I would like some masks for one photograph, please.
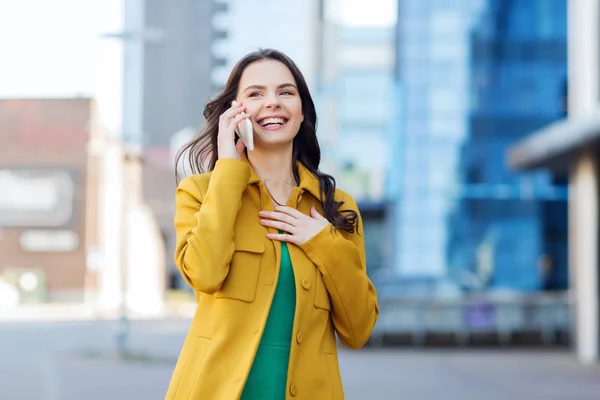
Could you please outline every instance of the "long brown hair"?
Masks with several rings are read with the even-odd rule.
[[[265,60],[274,60],[283,63],[291,72],[296,82],[301,100],[304,119],[293,142],[293,172],[295,179],[299,183],[299,175],[296,162],[300,161],[320,182],[320,199],[324,214],[328,221],[337,229],[353,233],[358,224],[357,213],[353,210],[338,210],[344,203],[333,200],[336,187],[335,179],[331,176],[319,171],[321,153],[316,133],[317,117],[314,103],[303,75],[294,62],[287,56],[281,52],[271,49],[261,49],[247,55],[240,60],[233,69],[222,91],[214,98],[207,102],[204,111],[205,123],[200,129],[197,137],[185,145],[177,154],[175,170],[179,172],[178,168],[185,154],[190,170],[194,173],[203,173],[213,170],[218,159],[217,144],[219,117],[229,108],[231,103],[236,97],[240,80],[243,72],[247,66],[255,62]],[[180,175],[176,172],[178,181]]]

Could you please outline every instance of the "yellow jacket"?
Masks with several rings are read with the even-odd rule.
[[[177,237],[175,261],[184,278],[196,292],[198,306],[173,374],[166,398],[170,400],[232,400],[239,399],[259,344],[276,287],[281,254],[280,243],[266,239],[267,228],[259,223],[259,210],[273,210],[271,199],[262,181],[244,157],[245,160],[219,159],[213,172],[187,177],[181,181],[176,193],[175,225]],[[345,346],[355,349],[362,347],[369,338],[379,313],[375,289],[366,274],[363,228],[359,213],[359,235],[331,229],[331,224],[301,246],[288,245],[297,287],[296,306],[287,382],[287,399],[335,400],[344,398],[336,348],[335,332]],[[288,205],[308,214],[313,204],[321,214],[319,180],[298,162],[300,183],[292,192]],[[353,197],[337,189],[335,199],[344,201],[343,209],[358,210]]]

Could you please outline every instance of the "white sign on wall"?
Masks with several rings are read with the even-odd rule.
[[[76,251],[79,245],[79,237],[76,232],[68,230],[25,230],[20,237],[20,245],[23,250],[27,252],[71,252]]]
[[[55,226],[63,226],[70,221],[73,211],[74,183],[72,178],[66,170],[0,169],[0,227]]]

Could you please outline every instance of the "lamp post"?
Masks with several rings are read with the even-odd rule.
[[[164,44],[165,32],[147,27],[145,23],[145,0],[124,0],[124,27],[123,31],[105,34],[103,38],[121,40],[123,45],[122,128],[119,136],[123,146],[123,155],[121,172],[122,178],[121,240],[120,245],[120,310],[119,327],[116,337],[117,352],[122,356],[126,353],[130,326],[127,305],[127,281],[129,258],[130,239],[128,222],[131,206],[132,192],[140,178],[140,169],[135,165],[140,163],[143,139],[144,53],[144,47],[148,44]]]

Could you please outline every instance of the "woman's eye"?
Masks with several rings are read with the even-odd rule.
[[[293,93],[289,91],[284,91],[280,93],[283,95],[293,95]]]
[[[260,95],[260,93],[258,92],[253,92],[248,96],[251,97],[256,97]]]

